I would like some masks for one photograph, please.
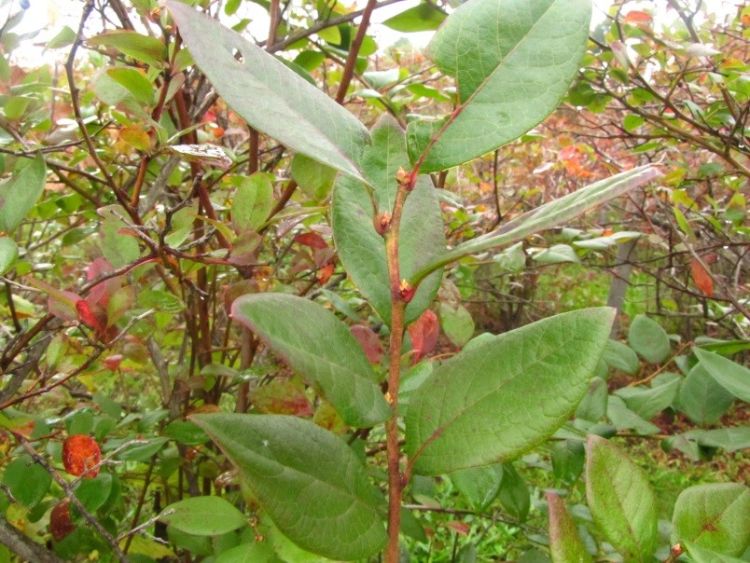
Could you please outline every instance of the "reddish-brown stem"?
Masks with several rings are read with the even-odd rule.
[[[353,75],[358,55],[369,25],[369,21],[372,13],[377,3],[375,0],[368,0],[355,38],[350,47],[339,88],[336,96],[336,100],[340,105],[344,100]]]
[[[402,494],[405,485],[400,466],[400,449],[398,429],[398,397],[400,382],[401,354],[405,321],[404,315],[407,302],[402,293],[399,260],[399,233],[401,218],[405,201],[416,180],[416,169],[404,182],[400,181],[386,238],[386,252],[391,292],[391,327],[389,347],[389,372],[387,397],[392,409],[392,415],[386,423],[386,437],[388,468],[388,495],[389,499],[388,520],[388,542],[385,555],[385,563],[398,563],[400,558],[399,543],[400,518]]]

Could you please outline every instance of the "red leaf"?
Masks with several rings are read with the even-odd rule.
[[[468,535],[470,531],[470,526],[464,522],[454,521],[446,521],[446,525],[458,533],[462,535]]]
[[[333,263],[329,262],[329,263],[325,265],[317,271],[316,275],[318,282],[322,285],[326,283],[334,273],[335,268]]]
[[[50,514],[49,530],[54,540],[58,542],[62,540],[69,534],[74,531],[75,527],[72,521],[69,505],[69,501],[66,499],[54,506]]]
[[[630,24],[648,23],[649,25],[653,19],[652,15],[643,11],[633,10],[624,15],[624,22]]]
[[[369,361],[375,364],[379,363],[383,354],[383,348],[378,336],[370,327],[363,325],[355,325],[350,327],[350,330],[352,334],[357,340],[363,349]]]
[[[67,472],[72,475],[90,478],[96,477],[99,471],[99,463],[101,459],[101,452],[98,444],[94,439],[86,435],[79,434],[68,437],[65,441],[63,445],[62,457],[64,466]]]
[[[107,314],[99,305],[90,303],[86,300],[82,299],[75,303],[79,321],[96,332],[97,336],[105,335],[107,327]]]
[[[299,234],[294,237],[294,241],[300,244],[307,246],[311,248],[320,249],[324,249],[328,248],[328,244],[326,242],[319,234],[312,232],[308,232]]]
[[[691,271],[693,280],[696,286],[702,293],[708,297],[712,297],[713,293],[713,281],[710,274],[698,260],[694,258],[691,262]]]
[[[119,368],[120,364],[124,358],[123,354],[115,354],[104,358],[103,363],[106,368],[111,371],[115,371]]]
[[[433,351],[437,344],[440,331],[440,327],[438,317],[432,310],[428,309],[413,323],[408,328],[408,332],[411,338],[414,361],[416,363],[428,354]]]

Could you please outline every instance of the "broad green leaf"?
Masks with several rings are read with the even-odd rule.
[[[254,128],[276,139],[291,149],[355,177],[362,178],[358,163],[361,150],[369,141],[368,132],[355,117],[320,90],[299,76],[271,55],[214,20],[175,0],[171,0],[167,4],[179,28],[180,33],[197,64],[206,75],[223,98]]]
[[[154,86],[142,73],[132,68],[122,67],[108,69],[107,73],[113,80],[128,90],[134,97],[139,102],[146,105],[151,105],[154,100]]]
[[[661,385],[650,387],[626,387],[616,390],[615,394],[625,401],[629,409],[637,414],[644,419],[649,420],[672,404],[680,387],[681,378],[677,377],[670,381]]]
[[[591,382],[588,391],[578,406],[575,414],[576,418],[583,419],[592,422],[596,422],[603,418],[607,413],[608,395],[608,389],[606,381],[599,377],[594,377]]]
[[[632,348],[621,342],[610,339],[608,342],[603,355],[603,360],[611,367],[632,375],[638,371],[639,367],[639,360],[637,355]]]
[[[746,449],[750,449],[750,426],[721,428],[710,430],[702,430],[698,429],[689,431],[679,435],[680,436],[690,440],[694,440],[701,445],[711,447],[720,448],[730,452]]]
[[[700,547],[690,542],[684,542],[684,545],[692,559],[694,563],[745,563],[743,560],[732,557],[710,550]]]
[[[441,254],[416,273],[410,280],[414,284],[420,282],[425,276],[439,267],[450,263],[468,255],[512,244],[524,239],[530,235],[559,225],[579,215],[585,211],[643,185],[660,176],[660,172],[652,166],[645,166],[628,171],[597,182],[558,199],[543,205],[503,224],[500,228],[459,245],[452,250]]]
[[[362,160],[363,169],[373,189],[372,195],[363,184],[347,177],[340,177],[335,185],[332,206],[332,222],[334,238],[341,261],[354,282],[378,314],[386,323],[390,323],[391,295],[386,259],[385,240],[375,229],[376,217],[391,213],[397,189],[396,173],[400,167],[408,167],[403,130],[390,118],[382,118],[372,130],[373,144],[365,149]],[[407,279],[442,252],[445,245],[442,219],[437,194],[428,177],[420,177],[415,188],[407,198],[402,217],[400,232],[400,275]],[[421,284],[406,310],[406,323],[416,320],[432,302],[440,284],[442,273],[436,271]]]
[[[553,563],[588,563],[592,561],[591,557],[582,542],[573,519],[567,510],[564,502],[555,492],[547,491],[546,496],[548,505],[550,549]]]
[[[309,197],[315,201],[321,201],[326,199],[332,188],[336,177],[337,171],[314,160],[302,154],[298,154],[294,156],[291,165],[291,173],[293,178],[297,183],[302,191]]]
[[[282,563],[282,560],[278,558],[269,542],[264,541],[257,543],[248,543],[240,545],[223,552],[215,558],[215,563]]]
[[[4,274],[11,269],[18,255],[18,249],[14,240],[9,237],[0,237],[0,275]]]
[[[608,308],[594,308],[565,313],[489,339],[466,350],[440,365],[412,395],[406,419],[406,449],[417,473],[431,475],[513,459],[548,438],[572,414],[585,392],[608,337],[615,311]]]
[[[429,137],[421,137],[411,154],[427,153],[421,168],[422,172],[433,172],[454,166],[480,156],[518,137],[539,123],[558,106],[577,73],[588,35],[591,7],[591,0],[469,0],[449,16],[429,45],[429,55],[442,71],[456,79],[461,105],[441,126],[432,142]]]
[[[46,173],[45,161],[40,154],[29,162],[22,162],[22,166],[17,167],[10,179],[0,185],[0,231],[11,232],[19,226],[28,212],[32,209],[44,190]]]
[[[477,467],[473,467],[456,471],[450,474],[451,481],[458,490],[474,508],[481,511],[488,507],[498,494],[500,490],[501,483],[503,478],[503,468],[502,464],[492,464],[487,466]]]
[[[64,26],[54,37],[47,42],[46,49],[56,49],[70,45],[76,40],[76,33],[70,26]]]
[[[116,217],[112,216],[106,218],[103,222],[101,227],[102,241],[102,252],[105,258],[116,268],[124,266],[138,259],[140,252],[139,246],[137,240],[132,236],[124,234],[120,231],[126,227],[125,223]]]
[[[408,9],[385,20],[382,24],[397,31],[406,32],[410,32],[431,31],[437,29],[446,18],[446,14],[434,5],[429,2],[423,2],[418,5]]]
[[[463,306],[459,304],[456,308],[446,303],[441,303],[438,308],[438,312],[442,329],[445,334],[448,338],[455,346],[460,347],[464,345],[473,337],[475,329],[475,323],[469,311]]]
[[[145,443],[132,445],[121,451],[117,455],[118,459],[125,461],[146,461],[160,451],[168,441],[168,438],[162,437],[158,437],[152,439],[146,440]]]
[[[266,342],[274,352],[283,358],[324,396],[336,409],[343,420],[351,426],[369,427],[385,420],[390,414],[390,408],[385,401],[378,385],[378,378],[358,343],[346,325],[337,319],[331,312],[314,302],[290,295],[268,293],[243,296],[236,300],[232,307],[233,318],[247,326]]]
[[[22,455],[10,462],[5,468],[3,482],[17,501],[25,506],[30,508],[35,506],[43,499],[50,487],[52,479],[49,473],[40,465],[34,462],[30,456]]]
[[[730,556],[741,556],[750,544],[750,488],[738,483],[722,483],[693,486],[682,491],[675,504],[673,515],[673,533],[676,540],[690,542],[699,547],[708,549]]]
[[[590,435],[587,442],[586,481],[586,493],[588,504],[595,522],[606,538],[628,562],[644,562],[651,561],[657,538],[657,524],[656,501],[647,477],[640,467],[636,465],[617,447],[601,437]]]
[[[113,482],[112,474],[102,473],[91,479],[83,479],[75,491],[75,496],[79,499],[86,509],[91,512],[95,512],[104,505],[109,497],[112,490]]]
[[[163,65],[166,54],[165,44],[160,40],[150,36],[140,34],[134,31],[126,30],[118,30],[116,31],[109,31],[87,40],[88,45],[109,47],[113,48],[128,56],[152,66],[159,67]]]
[[[247,525],[247,520],[241,512],[225,499],[217,496],[200,496],[182,500],[168,506],[158,515],[160,520],[185,533],[200,536],[214,536],[227,533]]]
[[[719,384],[736,397],[746,402],[750,402],[750,369],[743,366],[724,357],[712,352],[706,351],[696,347],[693,350],[695,354],[704,368]]]
[[[365,468],[351,449],[336,436],[308,421],[290,416],[274,415],[208,414],[193,416],[193,420],[207,432],[237,468],[279,530],[302,548],[333,559],[363,559],[377,552],[387,540],[381,515],[385,499],[370,482]]]
[[[607,416],[617,430],[633,429],[638,433],[644,435],[654,434],[659,432],[659,428],[641,417],[637,414],[629,409],[621,398],[616,395],[609,397],[607,408]]]
[[[628,342],[631,348],[636,351],[639,355],[649,362],[658,364],[666,360],[671,355],[671,350],[669,338],[666,332],[657,322],[643,314],[639,314],[633,320],[629,328],[628,338]]]
[[[269,173],[258,172],[247,177],[240,178],[235,193],[231,209],[234,228],[239,232],[247,230],[257,231],[265,222],[273,207],[273,192],[272,177]]]
[[[733,395],[715,381],[702,364],[698,363],[690,371],[681,384],[677,399],[676,406],[694,422],[701,425],[713,424],[719,421],[723,414],[727,412],[734,400]]]

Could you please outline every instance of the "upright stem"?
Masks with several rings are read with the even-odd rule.
[[[399,545],[400,515],[403,488],[405,484],[400,465],[400,453],[398,429],[398,398],[400,379],[401,350],[403,341],[405,308],[410,299],[409,288],[402,285],[399,263],[399,230],[404,203],[416,180],[416,171],[404,179],[399,178],[399,185],[388,230],[386,236],[386,252],[391,292],[391,328],[389,348],[390,358],[387,398],[392,408],[392,415],[386,423],[386,438],[388,465],[389,504],[388,515],[388,542],[385,555],[385,563],[398,563],[400,558]]]

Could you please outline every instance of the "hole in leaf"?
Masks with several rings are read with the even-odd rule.
[[[244,56],[240,50],[236,48],[232,48],[232,54],[235,59],[236,60],[240,63],[244,63]]]

